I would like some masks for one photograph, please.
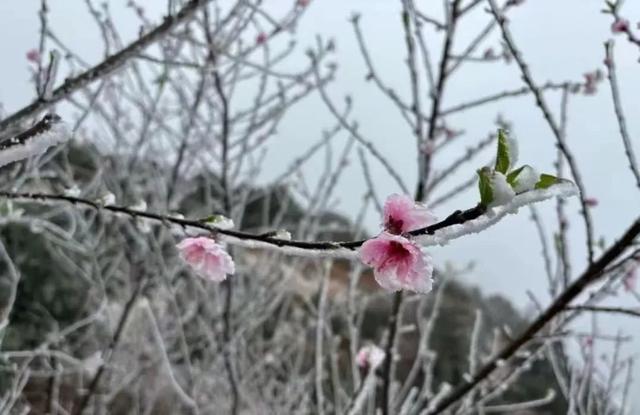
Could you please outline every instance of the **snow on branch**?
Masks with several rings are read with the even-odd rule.
[[[71,133],[65,124],[58,115],[52,114],[47,114],[37,123],[34,126],[10,139],[4,141],[0,143],[0,167],[4,166],[17,161],[44,153],[48,148],[67,141],[71,137]]]
[[[512,200],[506,204],[488,209],[485,214],[461,224],[457,224],[440,229],[432,234],[428,234],[416,235],[416,239],[422,246],[445,245],[450,241],[462,236],[481,232],[503,219],[506,215],[517,213],[519,208],[531,204],[539,202],[555,197],[559,197],[563,198],[577,195],[578,191],[576,187],[572,182],[565,181],[544,189],[536,189],[514,196]]]
[[[41,203],[54,202],[65,202],[132,217],[142,218],[161,223],[180,226],[180,231],[189,234],[214,233],[219,240],[237,246],[254,249],[271,249],[289,255],[312,257],[357,258],[359,247],[366,241],[362,240],[350,241],[302,241],[248,233],[240,231],[219,228],[197,220],[192,220],[145,211],[140,211],[120,206],[106,206],[91,200],[68,196],[39,193],[26,193],[0,192],[0,197],[33,201]],[[466,211],[457,211],[444,220],[429,226],[408,233],[422,246],[446,245],[450,241],[465,235],[481,232],[500,221],[508,214],[515,214],[520,207],[555,197],[569,197],[579,193],[574,184],[568,181],[562,181],[543,189],[535,189],[516,195],[509,203],[488,209],[481,204]]]

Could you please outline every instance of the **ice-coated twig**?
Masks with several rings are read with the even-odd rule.
[[[338,242],[330,241],[312,242],[282,239],[262,234],[254,234],[228,229],[221,229],[201,221],[184,219],[179,217],[132,209],[127,207],[111,205],[106,206],[91,200],[70,196],[31,192],[0,192],[0,196],[9,199],[23,200],[40,203],[49,202],[65,202],[86,207],[124,215],[134,218],[139,217],[167,224],[179,225],[186,231],[203,231],[217,235],[227,243],[248,248],[274,249],[290,255],[353,258],[357,253],[357,249],[365,240],[343,241]],[[571,182],[562,182],[545,189],[538,189],[516,195],[511,202],[488,210],[482,205],[463,211],[457,211],[438,223],[409,232],[423,246],[445,245],[452,240],[468,234],[478,233],[497,223],[508,214],[515,214],[520,207],[555,197],[568,197],[576,194],[576,187]]]
[[[74,415],[80,415],[88,405],[92,397],[96,392],[107,365],[112,355],[115,351],[119,344],[132,312],[141,292],[143,286],[142,282],[138,284],[125,305],[114,333],[105,353],[103,360],[89,384],[87,391],[84,395],[79,403],[74,409]]]
[[[614,56],[614,45],[613,41],[605,42],[605,61],[608,72],[608,77],[611,90],[615,113],[618,123],[620,133],[631,171],[636,181],[638,188],[640,188],[640,170],[627,127],[626,121],[623,110],[620,95],[617,79]]]
[[[347,409],[347,415],[355,415],[360,414],[362,410],[368,396],[373,390],[375,386],[376,375],[374,370],[369,370],[364,380],[357,391],[356,390],[355,396]]]
[[[549,389],[544,397],[528,401],[509,404],[504,404],[487,406],[483,408],[483,413],[513,413],[521,411],[525,411],[531,409],[546,405],[552,402],[556,397],[555,390]]]
[[[508,27],[506,18],[501,12],[496,4],[495,0],[488,0],[491,11],[500,28],[504,42],[509,49],[520,70],[523,80],[531,91],[535,99],[537,105],[541,111],[545,120],[549,126],[556,140],[556,144],[563,154],[566,159],[577,187],[580,191],[580,199],[585,226],[587,245],[588,258],[589,262],[593,261],[594,253],[594,247],[593,226],[590,212],[586,200],[585,188],[580,171],[572,153],[567,146],[565,138],[554,118],[544,97],[540,88],[536,84],[532,76],[528,66],[521,53],[517,48]]]
[[[554,294],[553,290],[554,284],[554,278],[551,269],[551,258],[549,250],[545,228],[539,215],[536,208],[532,205],[530,205],[529,208],[531,214],[531,218],[535,225],[537,231],[541,246],[541,252],[544,263],[545,272],[547,277],[549,287],[552,297]]]
[[[200,7],[206,4],[210,0],[191,0],[182,7],[176,14],[165,17],[163,22],[153,29],[140,37],[115,54],[108,56],[105,60],[74,77],[68,79],[51,93],[47,100],[37,100],[0,121],[0,134],[8,128],[32,116],[69,96],[69,95],[114,72],[140,51],[162,37],[169,31],[178,25],[190,19]]]
[[[507,98],[516,97],[531,93],[531,89],[527,86],[518,89],[508,90],[498,93],[493,94],[447,108],[441,111],[441,116],[448,115],[470,109]],[[540,90],[561,90],[566,83],[559,83],[547,82],[539,87]]]
[[[442,104],[445,86],[449,75],[448,68],[452,46],[460,11],[461,0],[452,0],[451,9],[447,17],[447,25],[440,59],[438,67],[438,74],[434,90],[431,95],[431,109],[428,121],[429,121],[427,134],[422,144],[425,145],[433,145],[436,136],[437,128],[437,122],[440,116],[440,108]],[[415,194],[415,199],[421,201],[427,196],[425,187],[428,182],[431,169],[432,157],[432,153],[428,151],[417,157],[420,157],[418,177]]]
[[[487,212],[467,221],[460,221],[449,226],[439,228],[437,231],[432,228],[438,224],[427,228],[411,232],[421,244],[425,246],[440,245],[445,245],[450,241],[469,234],[478,233],[485,230],[498,222],[507,215],[517,213],[518,209],[524,206],[539,202],[554,197],[569,197],[577,194],[577,189],[571,182],[563,182],[545,189],[539,189],[523,193],[515,196],[509,203],[492,208]],[[446,220],[439,223],[446,222]]]
[[[329,287],[330,271],[330,267],[328,263],[324,263],[324,275],[320,282],[318,305],[318,315],[316,325],[316,335],[315,339],[316,343],[315,352],[315,391],[317,403],[316,407],[319,415],[324,415],[324,393],[323,382],[324,364],[323,347],[324,339],[323,335],[326,322],[325,322],[327,311],[327,299]]]
[[[346,130],[376,159],[383,165],[391,177],[395,180],[399,187],[404,193],[408,193],[408,189],[399,173],[397,171],[386,158],[375,146],[371,141],[366,139],[357,129],[357,124],[351,124],[342,116],[329,96],[324,86],[320,84],[321,77],[318,66],[318,61],[316,56],[311,53],[311,58],[313,65],[315,78],[318,84],[318,91],[323,101],[331,113],[342,126]]]
[[[7,252],[4,244],[0,239],[0,254],[6,264],[6,272],[7,276],[10,281],[6,282],[2,281],[3,291],[9,294],[4,294],[6,298],[0,306],[0,346],[2,346],[5,330],[9,324],[9,317],[15,302],[18,292],[18,285],[20,281],[20,273],[18,269]]]
[[[455,403],[462,399],[481,382],[493,373],[499,367],[498,362],[506,361],[514,355],[532,339],[588,287],[602,276],[608,266],[624,253],[640,234],[640,216],[631,225],[621,237],[595,261],[590,263],[581,276],[568,286],[522,333],[499,352],[472,376],[471,380],[460,384],[430,411],[431,414],[441,413]]]
[[[382,384],[380,408],[383,415],[392,414],[396,412],[393,403],[392,388],[395,375],[395,358],[397,350],[398,333],[398,329],[401,324],[403,303],[405,299],[404,291],[398,291],[393,296],[392,308],[388,319],[386,336],[385,353],[386,358],[383,363],[382,368]]]
[[[622,314],[635,317],[640,317],[640,309],[627,308],[621,307],[592,306],[588,305],[578,305],[574,306],[570,306],[566,307],[566,310],[573,311],[586,311],[598,313],[607,313]]]
[[[10,139],[0,142],[0,167],[30,157],[42,154],[49,148],[67,141],[71,138],[71,133],[60,117],[54,114],[48,114],[32,127]]]

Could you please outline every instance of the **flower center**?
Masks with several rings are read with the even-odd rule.
[[[388,232],[394,234],[401,234],[402,232],[403,224],[403,220],[399,219],[396,219],[390,216],[385,225],[385,226]]]
[[[411,255],[411,254],[404,246],[404,245],[399,242],[395,241],[391,241],[389,245],[389,257],[391,257],[397,259],[402,259]]]

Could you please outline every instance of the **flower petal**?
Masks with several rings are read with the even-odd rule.
[[[384,226],[385,230],[393,234],[401,234],[427,226],[435,222],[435,218],[427,208],[422,204],[416,202],[407,195],[393,194],[386,199],[384,207],[383,216]]]
[[[205,279],[218,282],[225,280],[227,275],[235,273],[235,265],[230,255],[225,251],[223,247],[210,238],[201,236],[186,238],[176,245],[179,251],[180,257],[200,276]]]

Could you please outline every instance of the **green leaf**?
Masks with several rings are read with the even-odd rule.
[[[201,219],[200,221],[205,223],[207,224],[214,225],[221,222],[222,222],[228,219],[223,215],[221,214],[214,214]]]
[[[552,185],[557,184],[560,180],[556,177],[552,175],[546,174],[541,174],[540,176],[540,180],[536,183],[535,188],[536,189],[545,189],[551,187]]]
[[[520,193],[532,190],[535,188],[536,183],[540,180],[540,176],[537,171],[528,165],[524,165],[514,170],[507,175],[507,182],[516,193]]]
[[[522,172],[525,167],[528,167],[528,165],[524,165],[519,168],[515,170],[514,170],[507,175],[507,181],[512,188],[513,188],[518,185],[517,184],[517,179],[518,175]]]
[[[507,136],[506,131],[502,129],[498,129],[498,142],[497,155],[495,167],[495,170],[502,173],[506,175],[510,167],[511,161],[510,159],[509,144]]]
[[[490,168],[486,167],[478,170],[477,173],[479,177],[479,188],[481,204],[487,207],[492,202],[494,198],[493,193],[491,186],[491,178],[492,172]]]

